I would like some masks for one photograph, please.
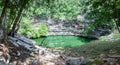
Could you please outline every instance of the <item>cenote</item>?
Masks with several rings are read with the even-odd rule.
[[[60,35],[58,36],[54,35],[56,36],[51,36],[36,38],[38,39],[33,39],[36,43],[36,45],[42,45],[44,47],[63,47],[74,46],[78,46],[86,44],[92,40],[94,39],[92,39],[78,36],[69,36],[65,35],[65,36]]]

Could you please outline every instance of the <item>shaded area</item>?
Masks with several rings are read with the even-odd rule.
[[[36,45],[41,45],[42,44],[42,46],[44,46],[44,47],[67,47],[67,46],[80,46],[80,45],[83,45],[86,44],[92,40],[94,40],[89,38],[79,37],[79,36],[68,36],[67,34],[66,36],[48,36],[48,37],[42,37],[37,39],[32,39],[35,40],[37,42]],[[43,40],[45,41],[43,42]],[[45,40],[44,39],[45,39]]]

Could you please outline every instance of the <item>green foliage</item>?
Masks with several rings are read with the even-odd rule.
[[[17,18],[19,16],[19,14],[22,14],[23,9],[27,9],[30,6],[30,3],[32,3],[33,0],[2,0],[0,1],[0,6],[2,7],[0,9],[1,10],[0,13],[1,13],[1,11],[3,11],[3,14],[0,15],[4,18],[5,16],[7,19],[5,20],[6,23],[5,24],[4,26],[6,29],[10,30],[12,26],[15,26],[13,25],[15,23],[15,20],[18,20],[17,22],[20,20],[20,18],[19,19]],[[4,8],[5,8],[5,11],[3,11]],[[5,13],[6,15],[4,15]],[[2,9],[2,10],[1,9]],[[2,22],[2,21],[1,22]]]
[[[80,5],[82,6],[83,13],[85,14],[85,18],[89,20],[90,20],[90,24],[86,26],[88,28],[84,28],[86,29],[84,30],[88,32],[86,34],[94,29],[96,28],[94,27],[98,27],[105,28],[112,30],[110,31],[113,32],[115,28],[115,22],[116,24],[115,20],[114,22],[116,14],[115,13],[115,1],[113,0],[105,0],[107,1],[101,0],[94,0],[90,1],[88,0],[84,0],[80,3],[84,5]]]
[[[46,17],[46,18],[50,17],[58,19],[75,19],[77,15],[81,12],[81,7],[79,5],[80,0],[79,2],[79,0],[73,1],[75,0],[51,0],[53,1],[49,0],[45,1],[46,0],[35,0],[33,3],[33,4],[29,9],[25,11],[27,17],[35,16]],[[47,26],[44,24],[39,24],[41,25],[37,28],[33,28],[30,24],[30,22],[27,18],[23,18],[25,19],[21,21],[23,21],[21,24],[21,29],[19,31],[20,33],[28,37],[29,38],[36,38],[42,36],[47,36]],[[26,19],[28,20],[25,20]]]
[[[97,60],[92,61],[94,62],[88,62],[84,65],[96,65],[101,63],[103,61]]]
[[[9,12],[6,14],[10,17],[6,18],[10,21],[6,21],[8,22],[6,27],[10,29],[12,27],[11,25],[14,21],[14,20],[16,17],[18,13],[18,10],[23,7],[23,9],[27,9],[23,12],[25,14],[26,13],[28,17],[35,16],[39,16],[48,18],[49,17],[57,19],[65,19],[69,20],[72,19],[76,19],[77,15],[80,14],[85,14],[85,18],[89,20],[91,20],[91,21],[90,25],[86,26],[89,27],[84,29],[89,31],[86,32],[89,32],[93,30],[96,26],[99,27],[106,27],[104,26],[110,27],[112,31],[114,30],[115,26],[115,22],[113,20],[115,17],[116,15],[115,10],[116,6],[118,10],[119,8],[119,6],[120,0],[116,0],[117,4],[115,6],[115,0],[105,0],[107,1],[101,0],[91,0],[93,1],[87,0],[75,0],[77,1],[71,0],[34,0],[34,1],[32,0],[17,0],[19,1],[15,0],[16,1],[12,0],[9,0],[9,3],[6,5],[10,5],[7,7]],[[21,31],[18,31],[21,33],[30,38],[32,37],[35,38],[40,36],[41,35],[46,36],[47,33],[46,32],[47,28],[46,30],[45,26],[42,26],[38,27],[44,29],[45,30],[40,30],[36,28],[33,28],[30,24],[29,26],[30,22],[25,22],[26,21],[30,21],[28,20],[24,20],[24,22],[24,24],[21,24]],[[4,8],[3,7],[3,4],[4,0],[2,0],[1,2],[0,0],[0,4],[2,7],[0,9]],[[28,6],[30,6],[31,4],[31,7],[28,8]],[[33,3],[31,2],[33,1]],[[14,5],[16,6],[13,6]],[[118,15],[118,12],[117,13]],[[34,31],[36,32],[33,32]]]
[[[45,24],[41,24],[37,29],[37,27],[33,27],[29,19],[29,18],[24,17],[23,19],[22,17],[22,20],[20,24],[21,26],[18,32],[23,35],[29,38],[37,38],[41,36],[47,36],[47,26]]]
[[[40,16],[50,17],[58,19],[75,19],[77,15],[81,12],[81,7],[79,6],[80,0],[75,0],[77,1],[71,0],[52,0],[54,1],[49,0],[49,3],[48,1],[38,0],[34,2],[33,6],[29,8],[29,11],[31,11],[27,13],[31,16],[35,15]]]
[[[120,0],[117,0],[117,8],[120,9]]]
[[[28,18],[22,18],[22,23],[21,21],[20,26],[19,33],[28,37],[29,38],[30,38],[32,34],[31,31],[32,30],[31,27],[32,29],[31,24]],[[33,34],[34,34],[34,33],[33,32]]]
[[[106,19],[102,20],[96,21],[90,23],[87,28],[86,28],[88,32],[90,32],[97,27],[98,27],[105,29],[109,29],[112,33],[114,31],[115,27],[115,22],[112,20],[104,20]]]
[[[39,32],[41,36],[47,36],[47,25],[43,23],[41,23],[39,27],[38,32]]]

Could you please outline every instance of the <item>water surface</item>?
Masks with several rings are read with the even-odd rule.
[[[82,37],[78,36],[46,36],[48,37],[43,37],[36,39],[32,39],[36,41],[36,45],[41,45],[45,47],[60,47],[73,46],[79,46],[85,44],[86,44],[92,40],[92,39]],[[44,41],[43,42],[43,40],[44,40]]]

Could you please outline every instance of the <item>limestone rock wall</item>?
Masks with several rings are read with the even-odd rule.
[[[99,37],[111,34],[111,28],[108,28],[96,27],[89,33],[87,33],[83,32],[84,24],[86,26],[92,21],[82,18],[81,19],[82,16],[78,18],[82,20],[76,21],[78,20],[68,20],[70,21],[62,20],[54,20],[50,18],[46,19],[35,18],[31,18],[32,25],[36,27],[38,27],[40,23],[45,23],[47,25],[48,29],[48,35],[74,35],[87,37],[92,38],[99,38]],[[80,22],[80,21],[84,21],[85,22]]]
[[[41,23],[45,23],[47,25],[48,29],[48,35],[80,35],[82,31],[82,29],[84,25],[81,23],[73,20],[71,21],[58,20],[54,20],[49,18],[48,20],[42,20],[38,18],[31,18],[31,21],[34,27],[35,25],[36,27]]]

